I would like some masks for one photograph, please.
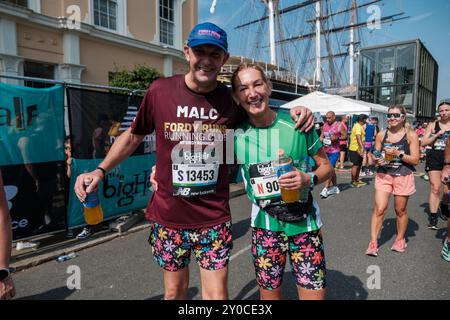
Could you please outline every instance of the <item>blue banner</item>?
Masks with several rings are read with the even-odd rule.
[[[64,90],[62,86],[56,86],[44,89],[37,89],[0,83],[0,165],[30,164],[35,163],[58,161],[64,160],[63,140],[64,138]]]
[[[155,163],[156,153],[131,157],[121,164],[108,174],[105,180],[100,184],[98,192],[104,216],[104,221],[132,211],[142,209],[146,207],[151,195],[150,184],[149,180],[151,172],[151,168]],[[86,224],[83,213],[83,207],[77,198],[73,190],[76,177],[82,173],[90,171],[100,163],[101,159],[93,159],[89,160],[73,158],[71,163],[72,177],[71,182],[68,215],[67,222],[69,228],[75,228]]]

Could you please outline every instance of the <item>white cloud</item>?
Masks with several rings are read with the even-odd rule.
[[[411,17],[409,20],[410,24],[412,22],[417,22],[428,18],[433,15],[433,12],[429,12],[419,15]]]

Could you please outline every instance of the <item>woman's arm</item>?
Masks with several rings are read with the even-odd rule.
[[[410,154],[404,154],[402,160],[404,162],[414,166],[418,165],[420,160],[420,146],[418,137],[416,133],[412,131],[410,131],[406,134],[408,135],[408,140],[409,144]],[[398,154],[401,152],[397,150]]]
[[[297,169],[287,173],[279,177],[279,186],[284,189],[291,190],[298,189],[304,187],[309,187],[311,184],[311,176],[307,173],[302,172]],[[328,158],[322,146],[317,153],[313,158],[316,164],[317,168],[313,173],[317,176],[318,180],[318,184],[326,181],[331,178],[333,170],[330,163]]]
[[[433,130],[435,126],[435,122],[429,124],[428,125],[425,131],[424,135],[421,140],[421,144],[422,146],[426,146],[434,144],[437,138],[442,134],[442,130],[435,134],[433,134]]]

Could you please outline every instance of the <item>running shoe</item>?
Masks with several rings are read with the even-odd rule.
[[[326,198],[328,195],[328,190],[326,187],[321,191],[320,195],[322,198]]]
[[[40,243],[28,241],[19,241],[16,245],[16,250],[21,251],[19,250],[27,249],[31,249],[36,250],[39,244]]]
[[[406,243],[406,242],[404,238],[399,240],[395,240],[394,244],[392,245],[391,250],[394,251],[402,253],[406,251],[407,244]]]
[[[84,228],[77,236],[77,239],[82,240],[88,238],[91,234],[90,230],[88,228]]]
[[[353,181],[352,183],[351,181],[351,186],[356,188],[360,188],[361,186],[357,181]]]
[[[361,185],[359,186],[363,186],[367,185],[367,183],[361,180],[357,180],[357,184]]]
[[[429,216],[429,220],[428,229],[436,230],[438,229],[437,225],[438,223],[438,219],[437,214],[430,214]]]
[[[361,173],[360,171],[360,177],[365,177],[367,175],[366,172],[362,171]]]
[[[369,245],[365,253],[367,255],[377,257],[378,255],[378,249],[377,242],[375,241],[371,241],[370,240]]]
[[[424,174],[426,175],[423,175],[423,179],[426,181],[429,181],[429,177],[428,174]]]
[[[374,172],[372,171],[368,171],[368,176],[374,176]]]
[[[450,248],[449,242],[447,237],[444,242],[444,244],[441,253],[442,257],[445,261],[450,262]]]
[[[336,195],[340,193],[340,191],[338,187],[336,186],[332,186],[334,187],[329,188],[327,192],[327,196],[334,195]]]

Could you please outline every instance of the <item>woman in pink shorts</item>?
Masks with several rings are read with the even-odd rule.
[[[375,182],[375,205],[371,220],[371,239],[366,254],[373,256],[378,256],[378,246],[377,239],[380,232],[385,214],[389,204],[390,194],[394,195],[395,212],[397,217],[397,235],[391,250],[399,252],[405,252],[406,246],[405,235],[408,223],[407,204],[409,197],[416,192],[413,171],[415,171],[414,166],[418,164],[420,156],[418,135],[412,130],[405,129],[406,115],[406,109],[402,106],[391,106],[388,110],[388,129],[384,130],[377,134],[375,144],[374,159],[378,166]]]

